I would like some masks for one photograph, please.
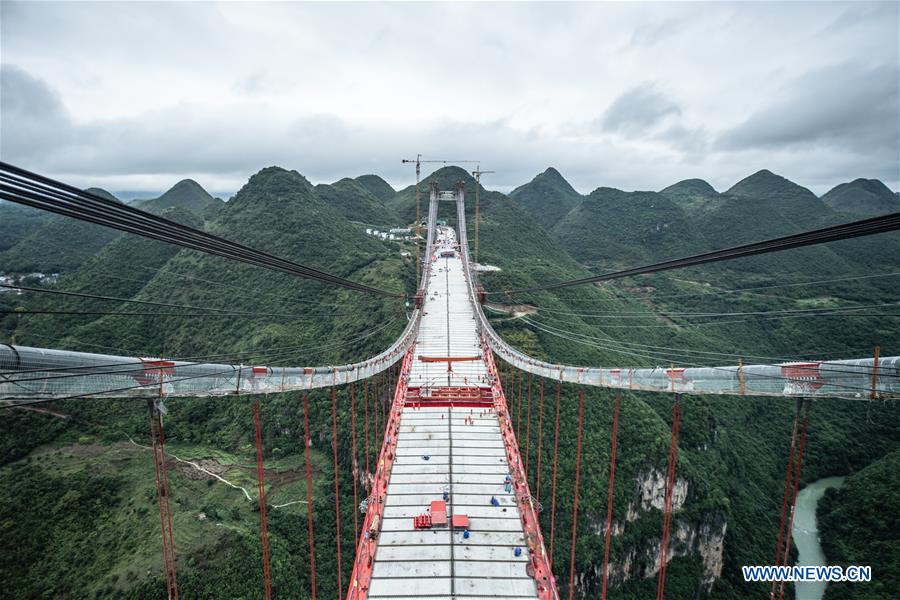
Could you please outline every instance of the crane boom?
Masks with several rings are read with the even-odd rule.
[[[415,159],[402,159],[401,164],[415,164],[416,178],[415,191],[416,213],[415,231],[416,233],[416,257],[417,279],[417,289],[421,288],[421,259],[419,239],[420,235],[421,209],[420,204],[420,176],[422,163],[437,163],[446,164],[450,163],[467,164],[469,163],[478,164],[479,161],[471,160],[457,160],[437,159],[421,160],[421,154],[417,154]]]

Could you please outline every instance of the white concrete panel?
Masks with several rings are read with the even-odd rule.
[[[533,598],[537,596],[536,585],[533,579],[503,578],[493,579],[454,577],[454,594],[463,594],[474,593],[482,595],[504,596],[513,595],[519,595]]]
[[[379,547],[386,546],[402,546],[421,545],[450,544],[449,530],[417,530],[413,532],[382,532],[379,536]],[[483,535],[504,535],[502,534],[486,534]],[[378,556],[376,552],[376,560]]]
[[[428,461],[423,459],[422,455],[412,454],[408,455],[397,455],[394,461],[394,465],[426,465],[449,465],[451,456],[447,455],[431,455]]]
[[[392,468],[392,479],[399,474],[424,474],[449,473],[449,467],[447,463],[439,464],[432,460],[426,461],[420,461],[408,463],[399,463],[395,462]],[[457,472],[457,467],[454,467],[454,472]]]
[[[376,563],[379,561],[429,561],[450,560],[451,556],[451,547],[448,545],[440,545],[378,546],[376,553]]]
[[[429,506],[431,501],[441,499],[441,493],[437,494],[388,494],[385,504],[386,507],[399,506],[406,506],[415,507],[420,515]]]
[[[472,514],[462,506],[458,506],[453,513],[457,514],[465,514],[469,516],[470,520],[470,524],[469,528],[470,532],[480,532],[489,531],[518,533],[522,531],[522,526],[519,518],[495,518],[488,516],[476,516]],[[410,528],[413,521],[410,519]],[[456,541],[462,543],[461,539]]]
[[[480,494],[490,496],[492,495],[498,498],[502,496],[512,496],[505,492],[503,483],[493,484],[463,483],[454,481],[453,488],[454,495],[463,494],[463,495]]]
[[[495,546],[509,546],[513,547],[518,546],[522,547],[525,542],[523,533],[498,532],[485,531],[481,532],[470,532],[470,538],[463,540],[462,536],[462,532],[454,532],[455,540],[454,546],[459,545],[476,546],[480,545]]]
[[[382,578],[371,580],[368,597],[396,596],[404,594],[414,597],[419,596],[426,597],[430,595],[439,594],[449,595],[451,591],[451,578]]]
[[[530,579],[526,571],[526,563],[522,561],[517,562],[481,561],[477,562],[463,561],[455,561],[454,574],[457,577],[477,578],[479,577],[502,578],[523,578]]]
[[[460,465],[506,465],[508,464],[505,456],[500,457],[466,456],[454,455],[452,461],[455,470],[455,468]]]
[[[458,505],[491,506],[490,502],[491,494],[484,495],[480,494],[462,494],[454,493],[452,497]],[[502,507],[506,507],[516,511],[515,502],[511,496],[495,496],[500,503],[500,507],[493,507],[500,512]]]
[[[434,495],[435,499],[439,499],[449,484],[408,483],[396,483],[390,482],[388,493],[388,498],[394,495],[410,494],[417,495]]]
[[[424,458],[426,455],[430,457],[439,455],[448,456],[449,454],[449,447],[435,447],[431,448],[427,447],[407,447],[403,448],[397,448],[397,456],[419,456],[425,463],[429,460]]]
[[[505,463],[501,464],[490,464],[482,465],[466,465],[454,464],[453,469],[454,477],[458,476],[460,480],[471,480],[468,478],[463,478],[462,474],[475,474],[484,475],[495,478],[499,475],[501,482],[505,475],[509,472],[508,467]]]
[[[494,449],[499,448],[503,450],[504,446],[502,439],[484,440],[461,439],[457,440],[455,436],[455,429],[454,434],[453,443],[454,449],[467,448],[490,448]]]
[[[401,561],[397,562],[385,561],[375,563],[373,570],[373,578],[399,578],[422,577],[451,577],[451,562],[447,560],[445,561]],[[500,575],[509,577],[514,575]]]
[[[406,441],[417,440],[421,441],[442,440],[448,440],[450,436],[449,428],[443,432],[419,433],[411,432],[405,432],[403,436],[401,436],[401,441]]]
[[[452,553],[455,561],[487,561],[510,562],[517,562],[526,563],[528,560],[527,552],[523,551],[519,557],[514,556],[514,547],[503,546],[497,547],[455,544],[452,549]]]
[[[473,456],[486,456],[495,457],[505,456],[505,450],[502,448],[454,448],[454,455]]]
[[[508,474],[508,470],[501,468],[496,474],[473,473],[464,471],[454,468],[453,475],[453,481],[454,485],[459,484],[481,484],[498,485],[503,486],[505,476]]]
[[[394,471],[391,476],[390,485],[393,486],[397,484],[436,483],[448,484],[450,481],[450,476],[449,472],[434,474],[423,474],[419,473],[413,474],[405,474]]]

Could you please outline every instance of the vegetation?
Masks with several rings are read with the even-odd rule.
[[[399,221],[397,215],[387,208],[383,199],[369,191],[368,187],[358,180],[344,178],[330,185],[320,184],[315,187],[316,195],[333,208],[345,218],[351,221],[384,226],[399,226]],[[374,186],[376,190],[383,195],[383,191],[369,179],[369,184]]]
[[[893,193],[879,180],[864,179],[860,178],[848,183],[840,184],[822,196],[822,200],[833,209],[840,212],[852,213],[864,216],[872,216],[900,211],[900,197]]]
[[[186,179],[179,182],[166,192],[157,198],[144,200],[136,200],[131,204],[146,211],[157,213],[173,207],[177,207],[191,211],[199,215],[204,215],[211,206],[217,204],[222,204],[221,200],[214,198],[194,180]]]
[[[827,585],[826,600],[860,599],[883,600],[896,598],[900,589],[900,551],[897,538],[900,530],[900,450],[895,450],[848,477],[840,489],[829,489],[818,505],[817,518],[823,549],[831,564],[850,565],[867,565],[872,567],[872,581],[864,584],[835,583]]]
[[[874,341],[885,354],[900,354],[897,323],[888,318],[698,320],[678,313],[756,311],[895,302],[898,279],[886,277],[740,292],[735,289],[896,272],[889,256],[897,235],[845,242],[812,254],[800,251],[612,283],[513,297],[539,308],[529,321],[594,338],[596,345],[575,344],[507,314],[496,315],[495,327],[510,343],[550,361],[609,366],[737,362],[737,356],[777,359],[800,355],[866,354]],[[131,355],[216,356],[246,364],[311,365],[362,358],[386,347],[406,322],[399,302],[380,300],[123,234],[94,247],[92,233],[67,223],[70,246],[85,243],[95,249],[66,268],[55,289],[271,315],[217,318],[92,315],[18,315],[0,321],[4,342]],[[164,585],[153,472],[145,404],[131,401],[73,400],[46,405],[59,415],[23,410],[8,411],[0,427],[0,483],[8,493],[0,502],[0,536],[19,551],[0,557],[3,579],[19,582],[10,597],[158,598]],[[532,285],[764,237],[842,218],[805,190],[763,171],[722,194],[694,179],[655,193],[600,189],[582,199],[552,168],[507,196],[481,189],[480,259],[502,270],[481,275],[489,292]],[[273,584],[275,597],[310,598],[307,508],[304,501],[302,396],[294,393],[260,397],[179,399],[167,401],[166,429],[180,587],[185,598],[257,597],[262,593],[251,405],[257,398],[262,404]],[[673,528],[696,533],[695,542],[680,544],[668,569],[670,597],[768,598],[768,587],[743,583],[739,565],[772,562],[793,410],[792,402],[727,397],[685,398],[677,474],[687,485],[687,500],[673,518]],[[398,246],[366,235],[356,220],[381,225],[415,220],[414,187],[392,193],[373,175],[314,187],[298,172],[272,167],[261,170],[226,204],[154,206],[166,216],[299,262],[386,289],[414,292],[414,262],[401,259]],[[823,539],[829,559],[876,565],[887,594],[897,582],[896,525],[872,506],[894,507],[900,414],[897,404],[821,400],[813,403],[802,482],[850,473],[845,488],[823,500],[823,523],[847,522]],[[672,399],[636,392],[623,394],[614,511],[613,564],[634,557],[628,578],[616,571],[611,582],[617,598],[642,599],[654,594],[653,563],[663,516],[656,507],[625,517],[640,501],[638,481],[665,471]],[[339,497],[332,482],[331,396],[328,390],[310,393],[317,590],[320,597],[337,597],[334,505],[340,498],[344,581],[349,577],[354,533],[353,466],[375,461],[376,434],[351,446],[349,389],[338,388]],[[597,597],[606,507],[612,394],[591,388],[586,394],[576,565],[579,597]],[[519,374],[505,386],[528,463],[532,493],[541,497],[544,540],[549,541],[555,383],[544,382],[541,484],[537,485],[540,380],[531,378],[531,419],[528,423],[528,378]],[[561,390],[561,426],[553,568],[564,590],[569,578],[578,388],[567,384]],[[30,294],[0,296],[1,309],[136,311],[133,304]],[[699,584],[707,570],[696,544],[701,532],[725,528],[722,574],[709,586]],[[468,200],[476,184],[464,169],[444,168],[422,181],[423,217],[431,180],[445,190],[464,180]],[[253,499],[173,458],[206,461],[229,481],[247,489]],[[34,230],[0,256],[0,271],[12,270],[7,256],[28,256]],[[355,387],[357,431],[364,418],[363,389]],[[880,540],[881,555],[866,554],[865,536]],[[38,258],[56,262],[60,250],[47,247]],[[445,204],[439,216],[455,224],[455,208]],[[466,202],[470,234],[474,234],[474,202]]]
[[[538,223],[546,229],[550,229],[575,207],[581,200],[581,196],[562,176],[555,168],[551,167],[535,177],[530,183],[518,187],[509,193],[509,197]]]
[[[546,360],[574,364],[614,366],[668,364],[669,360],[645,347],[714,350],[760,356],[835,355],[877,340],[896,354],[897,325],[892,319],[854,319],[851,328],[824,319],[756,320],[699,327],[687,319],[664,315],[687,310],[706,311],[764,310],[806,305],[810,298],[829,296],[838,304],[896,297],[896,280],[883,289],[859,281],[736,294],[721,293],[722,280],[751,288],[744,275],[723,269],[692,269],[633,281],[525,295],[513,299],[539,307],[533,321],[593,337],[606,347],[598,348],[572,343],[503,316],[494,325],[510,342]],[[769,564],[773,558],[793,408],[792,403],[724,397],[686,397],[677,474],[688,482],[688,498],[672,524],[697,532],[726,524],[722,574],[709,593],[712,598],[766,598],[768,588],[744,583],[740,573],[741,564]],[[481,228],[482,258],[504,270],[481,276],[488,290],[499,290],[586,275],[586,269],[560,253],[551,236],[564,245],[571,243],[557,235],[560,225],[579,221],[570,213],[547,235],[503,196],[488,194]],[[826,476],[854,472],[898,446],[900,411],[895,403],[868,405],[869,418],[859,419],[859,407],[847,401],[815,401],[811,416],[803,483]],[[599,589],[596,569],[602,553],[602,539],[596,534],[605,518],[612,393],[587,390],[585,417],[585,459],[582,466],[577,564],[583,597],[595,597]],[[664,474],[672,400],[645,393],[623,394],[614,518],[620,523],[637,496],[636,479],[654,469]],[[640,231],[640,224],[659,218],[653,209],[678,211],[656,194],[599,190],[592,196],[619,203],[610,213],[622,214],[619,224],[634,240],[597,219],[597,230],[582,226],[586,245],[603,252],[608,243],[621,244],[639,260],[652,259],[667,240],[654,241],[655,229]],[[613,562],[635,551],[634,577],[627,581],[614,577],[617,598],[645,598],[655,593],[655,579],[640,577],[651,566],[661,531],[661,511],[650,509],[613,538]],[[563,385],[558,503],[555,570],[559,581],[568,582],[577,390]],[[704,570],[696,551],[675,558],[669,566],[667,588],[676,597],[695,596]],[[673,360],[708,363],[737,362],[737,356],[675,355]],[[751,283],[757,285],[786,283],[782,272],[760,272]],[[541,309],[611,316],[597,319],[541,313]],[[546,424],[553,407],[545,407],[544,449],[554,442]],[[801,282],[820,277],[817,265],[808,265]],[[542,465],[542,487],[553,477],[545,455]],[[646,346],[624,350],[614,345],[628,342]],[[542,516],[545,540],[549,539],[547,516]],[[538,416],[532,415],[531,432],[535,436]],[[588,196],[582,204],[604,204]],[[849,272],[872,273],[859,266]]]
[[[395,190],[385,180],[378,176],[373,174],[357,176],[356,181],[370,192],[370,193],[383,202],[394,196]]]

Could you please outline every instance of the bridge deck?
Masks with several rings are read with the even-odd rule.
[[[527,571],[529,556],[521,516],[514,491],[506,491],[506,478],[511,475],[506,449],[475,324],[475,314],[468,297],[462,262],[457,251],[454,256],[440,257],[456,245],[452,229],[441,228],[438,235],[419,334],[410,370],[407,401],[401,412],[383,506],[381,526],[377,538],[367,597],[383,599],[538,598],[536,583]],[[414,517],[428,513],[432,501],[446,499],[448,524],[456,514],[469,517],[468,538],[462,529],[444,525],[421,529],[414,528]],[[450,357],[476,359],[453,362],[448,373],[448,362],[422,362],[421,357],[438,359]],[[453,400],[468,394],[468,401]]]
[[[423,306],[423,312],[416,344],[415,355],[410,372],[409,387],[426,389],[439,386],[456,387],[488,386],[488,372],[483,360],[452,362],[449,373],[447,362],[423,362],[420,357],[435,358],[463,358],[481,355],[481,350],[476,327],[476,314],[470,302],[462,262],[455,248],[456,240],[452,230],[443,228],[438,231],[435,254],[426,288],[427,294]],[[454,257],[440,258],[441,253],[453,251]]]

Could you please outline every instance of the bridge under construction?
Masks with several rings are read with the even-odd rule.
[[[431,190],[422,280],[404,332],[387,350],[362,362],[335,366],[279,368],[90,354],[0,344],[0,401],[6,406],[21,406],[61,399],[112,397],[148,399],[155,403],[162,398],[274,393],[330,387],[366,380],[395,366],[397,375],[392,404],[380,440],[380,453],[362,506],[365,512],[345,599],[559,598],[559,588],[538,521],[539,505],[532,497],[497,361],[502,360],[511,369],[570,384],[671,394],[675,397],[666,490],[658,599],[664,592],[682,394],[721,394],[806,399],[818,397],[894,397],[900,394],[900,356],[796,363],[648,369],[561,365],[537,360],[513,348],[495,332],[481,308],[485,297],[469,259],[463,184],[451,191]],[[174,549],[169,512],[161,406],[152,407],[157,475],[161,523],[169,597],[178,597]],[[805,421],[798,408],[782,511],[778,559],[786,561],[790,544],[790,523],[802,459]],[[257,450],[266,598],[271,596],[258,401],[256,405]],[[5,199],[25,199],[40,208],[39,184],[2,184]],[[441,202],[455,205],[456,228],[436,225]],[[612,509],[610,505],[606,525],[606,554],[602,565],[603,593],[606,597]],[[582,425],[579,421],[574,509],[577,520]],[[613,423],[610,499],[614,480],[618,397]],[[83,200],[80,194],[69,190],[56,193],[57,200],[66,195]],[[335,478],[339,467],[334,443]],[[577,547],[573,528],[572,558]],[[575,582],[567,582],[571,599]],[[338,578],[340,582],[340,549],[338,545]]]

